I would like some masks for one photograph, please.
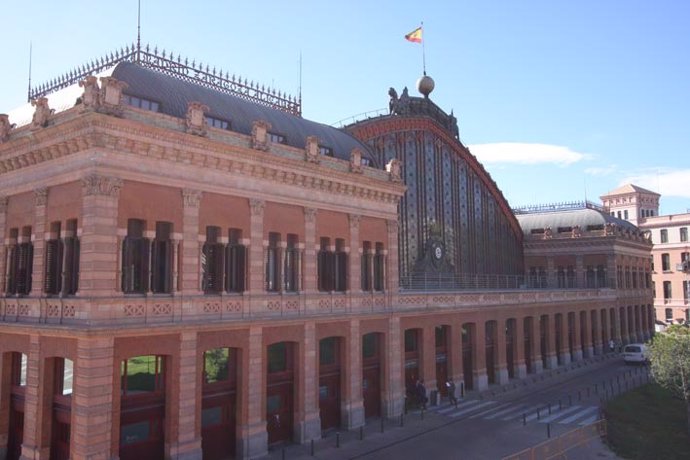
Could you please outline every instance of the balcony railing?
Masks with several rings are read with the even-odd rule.
[[[406,276],[401,278],[401,289],[415,291],[446,291],[469,290],[503,290],[526,289],[588,289],[615,288],[615,278],[587,280],[565,279],[519,275],[475,274],[427,274]]]

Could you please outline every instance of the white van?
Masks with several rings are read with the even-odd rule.
[[[648,358],[648,354],[646,345],[638,343],[630,344],[625,346],[622,353],[625,364],[632,363],[643,364],[647,362]]]

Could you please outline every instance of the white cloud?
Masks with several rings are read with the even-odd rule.
[[[555,164],[561,166],[567,166],[580,161],[590,158],[590,155],[573,151],[567,147],[555,145],[532,143],[514,143],[507,142],[503,143],[476,144],[468,146],[470,150],[478,159],[482,163],[488,164],[497,163],[504,163],[530,165],[537,164]]]
[[[673,170],[668,168],[649,168],[642,172],[630,175],[621,181],[620,185],[631,183],[656,192],[666,196],[690,198],[690,169]]]
[[[587,168],[583,171],[587,174],[593,176],[598,176],[602,177],[605,176],[609,176],[615,173],[619,170],[618,166],[614,164],[608,166],[602,167],[595,167]]]

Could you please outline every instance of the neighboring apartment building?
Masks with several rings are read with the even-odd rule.
[[[320,438],[322,430],[359,428],[369,419],[403,414],[407,386],[420,378],[443,394],[447,377],[479,390],[602,352],[607,340],[636,341],[648,339],[653,330],[651,296],[646,283],[649,243],[623,224],[609,227],[584,215],[572,222],[568,239],[555,222],[539,223],[545,230],[526,234],[493,180],[458,138],[457,121],[428,98],[432,82],[421,79],[422,98],[391,92],[391,112],[339,129],[303,119],[299,101],[146,49],[129,49],[31,92],[32,103],[0,117],[0,345],[0,449],[7,457],[67,459],[258,458],[271,446]]]
[[[616,189],[601,197],[603,204],[613,216],[627,213],[630,221],[649,234],[654,245],[652,252],[654,299],[656,319],[668,323],[679,323],[690,322],[690,310],[689,306],[690,286],[690,244],[688,238],[688,231],[690,227],[690,213],[666,215],[658,215],[660,194],[629,184]]]

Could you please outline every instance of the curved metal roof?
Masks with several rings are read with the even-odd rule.
[[[188,103],[192,101],[200,102],[208,106],[209,110],[205,115],[231,122],[231,131],[251,135],[253,121],[264,120],[272,124],[271,132],[285,136],[286,144],[298,148],[305,148],[307,136],[317,136],[321,145],[332,149],[335,157],[346,160],[350,160],[350,152],[357,147],[363,152],[363,156],[372,159],[368,147],[346,132],[327,125],[308,120],[276,109],[251,102],[236,96],[205,87],[148,69],[131,62],[119,62],[111,73],[113,77],[128,84],[124,92],[129,95],[159,102],[159,112],[179,118],[185,118]]]
[[[524,234],[530,234],[533,229],[543,229],[549,227],[555,231],[557,228],[572,227],[578,226],[584,230],[590,226],[599,226],[608,223],[612,223],[629,230],[637,230],[637,227],[628,221],[618,218],[599,210],[588,208],[580,209],[535,213],[517,214],[516,217],[522,229]]]

